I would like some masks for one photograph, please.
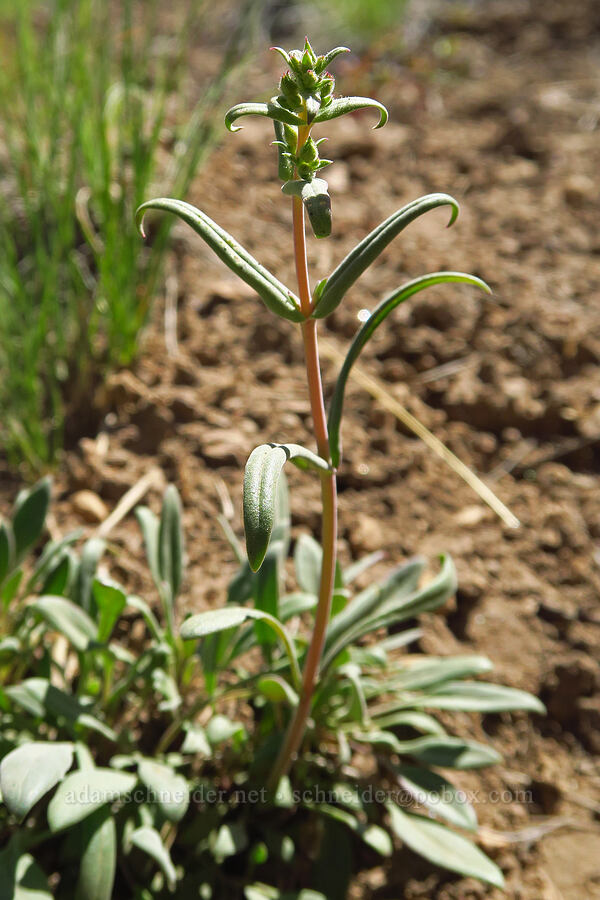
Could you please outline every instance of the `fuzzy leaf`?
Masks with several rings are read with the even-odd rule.
[[[135,509],[135,514],[143,536],[146,556],[152,577],[157,588],[160,589],[161,578],[159,560],[159,539],[160,521],[156,515],[146,506],[140,506]]]
[[[105,805],[132,791],[137,781],[137,775],[106,768],[96,768],[75,772],[69,775],[61,782],[48,807],[48,823],[51,831],[56,832],[70,827],[80,822],[96,810]]]
[[[467,839],[451,831],[443,825],[426,818],[405,812],[392,803],[386,803],[392,829],[398,838],[415,852],[441,868],[479,879],[501,889],[505,886],[501,870]]]
[[[285,462],[290,460],[300,469],[312,468],[321,471],[330,471],[327,462],[315,454],[295,444],[278,445],[274,444],[263,444],[253,450],[246,464],[244,483],[244,521],[248,559],[252,570],[256,572],[260,567],[265,557],[273,527],[280,475]]]
[[[333,100],[330,104],[319,111],[313,120],[314,124],[325,122],[354,111],[365,108],[372,108],[377,110],[380,116],[379,121],[374,127],[376,129],[384,126],[388,119],[388,113],[385,106],[372,98],[358,97],[341,97]]]
[[[415,200],[396,211],[364,238],[342,261],[327,280],[318,299],[312,316],[322,318],[330,314],[339,304],[349,289],[361,275],[374,261],[397,235],[412,222],[420,216],[429,211],[442,206],[450,206],[452,211],[448,227],[453,224],[459,214],[459,205],[453,197],[444,193],[434,193]]]
[[[536,697],[528,692],[495,684],[480,682],[457,682],[447,681],[421,697],[414,698],[411,705],[423,708],[467,711],[486,713],[496,713],[504,711],[524,710],[544,715],[546,710],[544,704]]]
[[[490,289],[485,282],[475,276],[457,272],[438,272],[423,276],[406,283],[383,300],[376,308],[356,335],[350,347],[337,380],[328,418],[328,429],[333,467],[338,467],[340,459],[340,439],[339,435],[346,383],[352,367],[366,344],[376,329],[397,306],[415,294],[429,287],[443,283],[464,283],[478,287],[486,292],[491,293]]]
[[[5,756],[0,764],[0,794],[9,809],[21,822],[37,802],[63,778],[72,764],[74,746],[70,743],[31,742],[20,745]]]
[[[54,566],[59,557],[62,555],[63,551],[81,537],[82,529],[77,529],[64,537],[55,541],[51,541],[46,544],[36,563],[33,571],[26,585],[25,590],[26,593],[31,593],[37,585],[45,579]],[[0,526],[0,545],[1,543],[1,524]],[[0,581],[2,580],[0,573]]]
[[[129,843],[133,846],[141,850],[153,859],[162,871],[165,877],[169,890],[174,892],[176,885],[177,875],[168,850],[165,846],[158,831],[149,826],[142,826],[131,833],[129,837]]]
[[[274,675],[268,675],[260,678],[257,683],[257,690],[272,703],[283,703],[293,708],[297,706],[299,698],[297,694],[284,678]]]
[[[112,633],[113,629],[121,614],[127,602],[127,598],[124,591],[117,585],[95,579],[92,588],[93,594],[99,613],[99,618],[97,639],[99,643],[107,643]]]
[[[98,538],[90,538],[85,544],[82,550],[73,598],[80,607],[88,613],[93,614],[94,610],[92,592],[92,586],[98,563],[105,549],[105,540]]]
[[[393,848],[391,840],[387,832],[379,826],[372,824],[364,824],[348,811],[326,804],[321,803],[309,807],[346,825],[350,830],[356,834],[369,846],[382,856],[387,857],[392,855]]]
[[[469,831],[475,831],[477,827],[477,818],[473,808],[466,798],[465,794],[440,775],[426,768],[403,765],[394,769],[400,786],[411,794],[418,803],[426,808],[437,817],[443,818],[451,824]]]
[[[14,553],[14,539],[10,525],[6,522],[0,520],[0,586],[8,574],[11,566]]]
[[[406,741],[402,741],[389,731],[372,731],[363,733],[353,732],[354,740],[386,747],[392,752],[404,756],[410,756],[422,763],[431,766],[463,770],[487,767],[502,762],[502,757],[491,747],[481,743],[443,735],[430,735]]]
[[[217,610],[212,610],[192,616],[182,623],[180,634],[183,639],[196,639],[240,625],[248,619],[255,619],[266,623],[277,633],[287,653],[295,686],[300,684],[300,675],[297,658],[293,643],[287,631],[279,620],[265,612],[257,609],[241,607],[225,607]]]
[[[105,807],[90,815],[83,823],[84,847],[75,894],[75,900],[111,900],[116,870],[117,850],[116,825],[110,809]]]
[[[328,191],[328,185],[325,180],[317,178],[306,180],[287,181],[282,187],[282,192],[288,195],[295,195],[300,197],[306,209],[315,237],[320,238],[328,237],[331,233],[332,224],[331,207],[331,201]]]
[[[48,595],[40,598],[33,602],[29,608],[38,613],[50,627],[64,635],[76,649],[81,652],[86,650],[90,642],[97,638],[97,626],[84,610],[71,601],[63,597]]]
[[[12,521],[12,526],[15,543],[15,553],[17,562],[21,560],[26,552],[34,545],[41,535],[49,505],[51,493],[51,479],[47,477],[40,481],[31,489],[22,493],[17,500],[15,512]]]
[[[234,122],[241,117],[251,115],[255,115],[270,118],[275,121],[291,125],[302,125],[306,124],[304,120],[294,113],[287,109],[272,101],[268,103],[262,103],[246,102],[238,104],[228,110],[225,116],[225,125],[229,131],[234,132],[241,130],[240,126],[235,127]]]
[[[171,612],[179,590],[182,578],[183,568],[183,535],[181,522],[182,510],[179,495],[174,485],[169,485],[164,496],[158,536],[159,569],[162,583],[166,583],[168,587]]]
[[[175,199],[157,198],[141,205],[137,210],[136,219],[141,233],[144,237],[143,221],[146,210],[153,209],[173,213],[190,225],[197,234],[202,237],[215,253],[230,269],[255,290],[269,309],[275,313],[291,321],[300,322],[304,320],[298,298],[282,284],[266,269],[262,266],[229,234],[201,211],[186,202]]]
[[[189,805],[189,794],[187,782],[184,778],[173,771],[170,766],[148,759],[144,759],[139,762],[138,771],[141,780],[151,792],[151,800],[156,803],[166,819],[172,822],[179,822],[185,814]]]

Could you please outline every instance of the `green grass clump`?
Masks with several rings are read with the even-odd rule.
[[[132,362],[140,327],[144,324],[162,269],[169,223],[155,235],[155,254],[141,254],[132,213],[158,181],[177,195],[184,193],[212,141],[215,105],[238,58],[253,3],[244,8],[216,71],[199,89],[195,109],[185,128],[180,126],[179,104],[184,102],[182,86],[190,49],[196,44],[206,5],[176,0],[167,14],[157,1],[126,0],[114,6],[101,0],[51,0],[47,3],[3,0],[0,11],[2,21],[0,87],[0,290],[0,448],[12,463],[25,461],[33,470],[52,462],[65,443],[65,415],[81,429],[95,426],[90,416],[92,392],[108,369]],[[159,150],[167,144],[169,164]]]

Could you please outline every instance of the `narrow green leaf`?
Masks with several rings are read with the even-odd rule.
[[[202,237],[215,253],[230,269],[255,290],[269,309],[275,313],[293,322],[300,322],[304,320],[298,298],[261,265],[228,233],[202,212],[184,201],[166,198],[158,198],[145,203],[137,209],[136,217],[142,236],[145,236],[143,228],[143,219],[147,210],[152,209],[173,213],[190,225],[197,234]]]
[[[31,742],[21,745],[6,755],[0,764],[0,793],[6,806],[21,822],[37,802],[62,779],[72,764],[73,756],[73,747],[72,743]]]
[[[52,894],[49,889],[46,877],[34,858],[28,853],[22,853],[22,835],[19,831],[8,841],[7,845],[0,853],[0,897],[4,900],[52,900]]]
[[[96,578],[93,582],[92,591],[99,615],[97,638],[98,643],[107,643],[112,633],[114,627],[127,603],[126,593],[116,584],[100,580]]]
[[[280,621],[285,622],[292,618],[315,608],[318,599],[316,595],[303,593],[295,593],[283,597],[280,604]]]
[[[376,129],[384,126],[388,119],[388,113],[386,107],[374,99],[362,97],[342,97],[333,100],[328,106],[324,107],[318,112],[313,121],[314,124],[325,122],[354,111],[365,108],[371,108],[376,109],[379,113],[379,122],[373,127]]]
[[[373,725],[378,729],[384,729],[401,727],[408,728],[427,734],[442,735],[447,734],[442,726],[434,717],[420,711],[410,709],[396,710],[392,702],[388,713],[384,704],[379,713],[369,708],[373,721]]]
[[[345,387],[352,367],[365,345],[377,328],[397,306],[415,294],[435,285],[445,283],[464,283],[478,287],[486,292],[492,293],[484,281],[474,276],[458,272],[438,272],[423,276],[406,283],[383,300],[376,308],[355,336],[345,359],[337,380],[331,403],[328,420],[328,430],[330,441],[332,462],[335,468],[340,464],[340,438],[339,434],[343,407]]]
[[[448,657],[426,657],[403,660],[399,669],[395,671],[391,677],[394,685],[394,691],[413,691],[429,689],[451,679],[461,679],[489,672],[494,667],[487,657],[476,655],[459,655]]]
[[[17,500],[12,522],[12,526],[15,542],[16,562],[20,561],[28,550],[36,543],[42,532],[51,497],[51,479],[47,477],[40,481],[31,489],[22,493]]]
[[[129,773],[116,771],[108,768],[96,768],[72,773],[62,780],[48,807],[48,823],[51,831],[55,832],[66,829],[80,822],[99,808],[131,792],[137,783],[137,776]]]
[[[219,863],[228,857],[235,855],[245,849],[248,844],[248,836],[245,826],[241,823],[234,823],[230,825],[226,823],[220,827],[217,832],[212,833],[210,842],[212,854]]]
[[[315,237],[320,238],[328,237],[331,233],[332,227],[331,200],[328,191],[328,184],[324,179],[314,178],[310,180],[291,180],[286,182],[281,189],[283,193],[287,195],[300,197],[306,209]]]
[[[226,607],[216,610],[212,610],[192,616],[183,622],[180,633],[183,639],[197,639],[230,628],[237,627],[248,619],[260,620],[270,625],[280,638],[288,656],[294,685],[297,689],[300,683],[300,673],[296,654],[291,637],[280,621],[267,613],[256,609],[240,607]]]
[[[74,732],[79,728],[86,728],[101,734],[109,740],[116,741],[116,733],[97,718],[86,711],[89,707],[80,702],[77,697],[58,688],[50,683],[48,679],[36,677],[32,677],[16,685],[7,687],[5,691],[12,701],[26,710],[32,715],[46,720],[53,719],[65,720]]]
[[[335,644],[340,637],[358,626],[385,601],[391,598],[399,600],[414,593],[425,566],[425,560],[419,556],[397,567],[381,581],[372,585],[352,598],[343,611],[329,623],[327,631],[326,650]]]
[[[356,834],[369,846],[385,858],[392,855],[393,849],[392,842],[387,832],[377,825],[360,822],[356,817],[346,810],[326,804],[321,803],[308,806],[320,814],[327,816],[346,825],[352,832]]]
[[[177,774],[170,766],[150,759],[142,759],[138,766],[138,772],[141,780],[151,792],[150,801],[156,803],[166,819],[172,822],[179,822],[185,814],[189,805],[189,793],[187,781],[182,776]]]
[[[82,550],[77,578],[73,595],[73,600],[87,613],[91,615],[95,613],[92,594],[92,585],[100,558],[105,551],[106,543],[102,538],[90,538],[85,544]]]
[[[43,550],[26,585],[25,590],[26,594],[32,592],[36,586],[45,579],[64,550],[80,538],[82,533],[82,529],[77,529],[64,537],[55,541],[50,541],[45,545]]]
[[[274,119],[275,142],[278,153],[278,176],[280,180],[285,181],[293,178],[294,170],[294,165],[291,154],[287,151],[287,143],[285,139],[285,132],[283,123]]]
[[[225,116],[225,125],[229,131],[234,132],[241,130],[241,127],[234,125],[234,122],[241,117],[251,115],[255,115],[270,118],[275,121],[291,125],[301,125],[306,124],[304,120],[289,110],[284,108],[274,101],[267,103],[259,103],[247,102],[238,104],[228,110]]]
[[[316,540],[307,534],[300,534],[296,543],[294,551],[294,564],[297,581],[302,590],[309,594],[318,595],[319,591],[322,560],[322,549]]]
[[[301,469],[310,468],[327,472],[329,468],[327,462],[315,454],[295,444],[263,444],[253,450],[246,464],[244,482],[244,522],[248,557],[251,568],[256,572],[260,567],[266,554],[273,527],[279,480],[283,466],[288,459]]]
[[[199,754],[208,758],[212,755],[211,748],[207,738],[205,730],[201,726],[188,722],[183,725],[183,729],[185,736],[180,752],[183,754]]]
[[[68,599],[50,595],[41,597],[32,603],[29,608],[36,613],[53,629],[64,635],[79,652],[86,650],[90,642],[96,639],[97,633],[97,626],[84,610]]]
[[[489,683],[477,682],[447,682],[429,691],[423,697],[413,698],[412,706],[435,709],[454,710],[485,713],[496,713],[504,711],[524,710],[544,715],[546,710],[544,704],[536,697],[525,691]]]
[[[181,584],[183,568],[183,534],[181,521],[182,513],[180,497],[174,485],[169,485],[164,496],[160,523],[158,544],[161,581],[168,584],[172,603],[176,598]]]
[[[110,809],[106,807],[98,810],[87,818],[82,825],[84,846],[75,893],[75,900],[111,900],[112,896],[116,870],[117,850],[116,825]]]
[[[47,594],[62,596],[68,593],[77,564],[73,552],[67,549],[62,552],[59,558],[54,560],[54,566],[50,568],[41,589],[42,593]]]
[[[257,688],[260,693],[267,698],[270,702],[278,704],[282,703],[294,708],[298,705],[298,695],[288,683],[286,680],[276,675],[268,675],[260,678],[257,683]]]
[[[325,71],[336,57],[341,54],[351,52],[349,48],[342,46],[338,46],[322,57],[317,59],[317,62],[315,66],[315,71],[318,75]]]
[[[205,728],[206,737],[212,746],[225,742],[236,736],[243,737],[245,734],[245,729],[241,722],[232,721],[226,716],[217,714],[212,716]]]
[[[177,684],[174,678],[162,668],[158,667],[153,669],[151,676],[152,688],[164,698],[159,704],[158,707],[160,711],[173,711],[177,709],[181,706],[182,701]]]
[[[433,209],[444,206],[452,206],[452,212],[448,227],[452,225],[459,213],[459,205],[453,197],[444,193],[434,193],[417,199],[396,211],[364,238],[342,261],[327,280],[318,299],[313,315],[317,318],[322,318],[330,314],[339,304],[349,289],[361,275],[373,262],[396,236],[418,217]]]
[[[398,838],[407,846],[415,852],[441,868],[479,879],[503,890],[504,880],[501,870],[467,839],[451,831],[443,825],[426,818],[405,812],[392,803],[387,803],[386,807],[388,812],[392,829]]]
[[[8,578],[2,586],[0,594],[0,599],[3,607],[6,609],[17,594],[23,575],[22,569],[16,569]]]
[[[389,731],[371,731],[363,733],[353,732],[354,739],[363,742],[387,747],[391,752],[404,756],[410,756],[424,764],[442,768],[451,768],[462,770],[481,768],[496,764],[502,761],[502,757],[492,747],[477,742],[449,736],[430,735],[402,742]]]
[[[343,570],[342,576],[344,585],[347,586],[350,584],[371,567],[382,560],[385,555],[382,551],[375,551],[351,564]]]
[[[129,838],[129,843],[133,846],[138,848],[152,858],[162,871],[165,877],[169,890],[174,891],[176,887],[177,875],[168,850],[165,846],[158,831],[151,827],[147,826],[143,826],[133,831]]]
[[[477,819],[474,809],[467,799],[465,793],[455,788],[448,780],[426,768],[403,765],[394,769],[398,778],[399,785],[406,791],[421,805],[427,808],[433,815],[444,819],[454,826],[470,831],[477,831]]]
[[[160,574],[159,553],[159,540],[160,520],[147,506],[140,506],[135,509],[135,514],[143,536],[146,555],[152,577],[158,589],[160,589],[161,578]]]
[[[0,586],[7,576],[11,568],[12,562],[14,555],[14,539],[10,523],[0,520]]]

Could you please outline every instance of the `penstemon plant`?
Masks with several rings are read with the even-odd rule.
[[[96,571],[106,544],[94,536],[76,553],[77,533],[48,543],[33,563],[27,557],[42,534],[51,492],[47,479],[19,496],[11,518],[0,523],[0,826],[0,895],[21,899],[34,887],[41,898],[104,900],[128,895],[138,900],[161,900],[176,890],[178,896],[228,900],[345,900],[353,872],[393,853],[394,840],[442,868],[503,887],[502,871],[464,834],[477,832],[476,810],[446,774],[493,765],[501,758],[489,744],[451,734],[432,713],[437,710],[495,713],[518,709],[542,714],[544,706],[529,693],[476,679],[493,667],[481,656],[432,657],[405,651],[421,634],[413,619],[442,606],[457,590],[452,559],[442,555],[438,574],[423,584],[424,559],[412,558],[360,591],[354,582],[383,557],[377,552],[342,568],[337,559],[336,472],[341,463],[340,434],[345,388],[352,366],[376,329],[398,305],[431,285],[457,281],[490,290],[478,277],[458,272],[435,272],[407,282],[384,298],[358,330],[339,373],[327,416],[322,389],[317,340],[318,321],[333,312],[362,273],[409,223],[431,209],[448,205],[453,224],[459,205],[446,193],[431,194],[400,208],[359,243],[311,292],[307,264],[305,213],[318,239],[331,232],[331,205],[315,132],[321,123],[363,108],[374,108],[383,127],[388,113],[377,101],[361,97],[335,98],[328,66],[345,47],[317,57],[307,40],[302,51],[280,51],[289,67],[270,103],[240,103],[225,114],[230,131],[242,116],[257,115],[273,119],[282,192],[290,197],[298,293],[288,289],[212,219],[183,201],[163,198],[149,201],[137,210],[140,230],[147,210],[170,211],[188,223],[235,273],[250,285],[273,313],[301,327],[317,452],[294,443],[264,443],[251,453],[245,471],[243,499],[246,554],[228,522],[221,522],[239,563],[223,607],[178,620],[177,599],[186,575],[180,499],[173,485],[165,493],[160,518],[143,506],[136,511],[160,612]],[[284,467],[288,461],[320,480],[322,499],[321,543],[302,534],[292,551],[298,590],[285,594],[283,572],[290,548],[290,508]],[[145,624],[142,646],[131,637],[132,616]],[[57,888],[50,894],[46,874]]]
[[[261,116],[273,119],[278,153],[278,174],[283,183],[281,192],[291,197],[294,250],[298,295],[283,285],[224,230],[199,210],[182,201],[162,198],[146,202],[137,211],[143,234],[143,216],[150,208],[172,212],[189,224],[236,274],[255,289],[267,307],[276,314],[300,325],[304,347],[307,379],[317,453],[294,444],[266,444],[256,448],[247,462],[244,485],[244,520],[248,558],[253,572],[263,564],[271,536],[279,475],[287,460],[300,468],[313,470],[320,477],[322,502],[322,556],[318,597],[311,639],[304,660],[298,701],[270,778],[270,787],[276,787],[280,778],[288,773],[305,732],[331,618],[336,566],[337,514],[336,471],[341,459],[340,431],[346,382],[354,362],[375,330],[398,305],[426,288],[441,283],[464,282],[490,292],[489,287],[478,277],[459,272],[436,272],[412,280],[391,293],[375,309],[355,337],[338,378],[327,419],[321,379],[317,335],[318,320],[330,315],[343,300],[347,291],[393,239],[412,221],[431,209],[449,205],[453,224],[460,207],[451,196],[441,193],[427,195],[398,210],[357,245],[328,278],[323,278],[311,292],[307,262],[305,210],[317,239],[331,235],[331,202],[326,181],[317,175],[333,161],[320,158],[319,148],[325,137],[315,141],[312,133],[323,123],[363,108],[374,108],[380,117],[375,129],[384,126],[389,118],[386,108],[374,99],[359,97],[333,98],[334,78],[326,69],[338,55],[349,52],[348,48],[338,47],[318,57],[306,38],[304,49],[288,52],[276,47],[289,68],[279,81],[279,93],[267,103],[243,103],[230,108],[224,119],[230,131],[240,130],[236,123],[242,116]],[[185,624],[185,636],[193,636],[193,621]]]

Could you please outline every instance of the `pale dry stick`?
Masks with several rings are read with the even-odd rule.
[[[153,487],[161,487],[163,480],[162,473],[158,468],[153,467],[138,480],[123,496],[113,511],[99,526],[96,532],[96,536],[102,538],[106,538],[114,527],[135,507],[149,490]]]
[[[536,843],[548,834],[560,829],[567,828],[573,831],[582,831],[586,832],[590,830],[589,823],[584,823],[565,817],[555,817],[513,832],[507,831],[500,831],[483,826],[478,829],[477,835],[478,841],[487,849],[498,849],[517,844],[523,844],[527,845]],[[596,832],[600,829],[591,829]]]
[[[379,380],[369,375],[358,365],[354,365],[350,377],[354,379],[386,409],[390,412],[415,434],[439,457],[469,485],[478,495],[509,527],[518,528],[520,524],[518,519],[493,492],[488,486],[417,419],[396,400]],[[320,346],[322,354],[337,363],[342,364],[345,358],[328,341],[322,340]]]

